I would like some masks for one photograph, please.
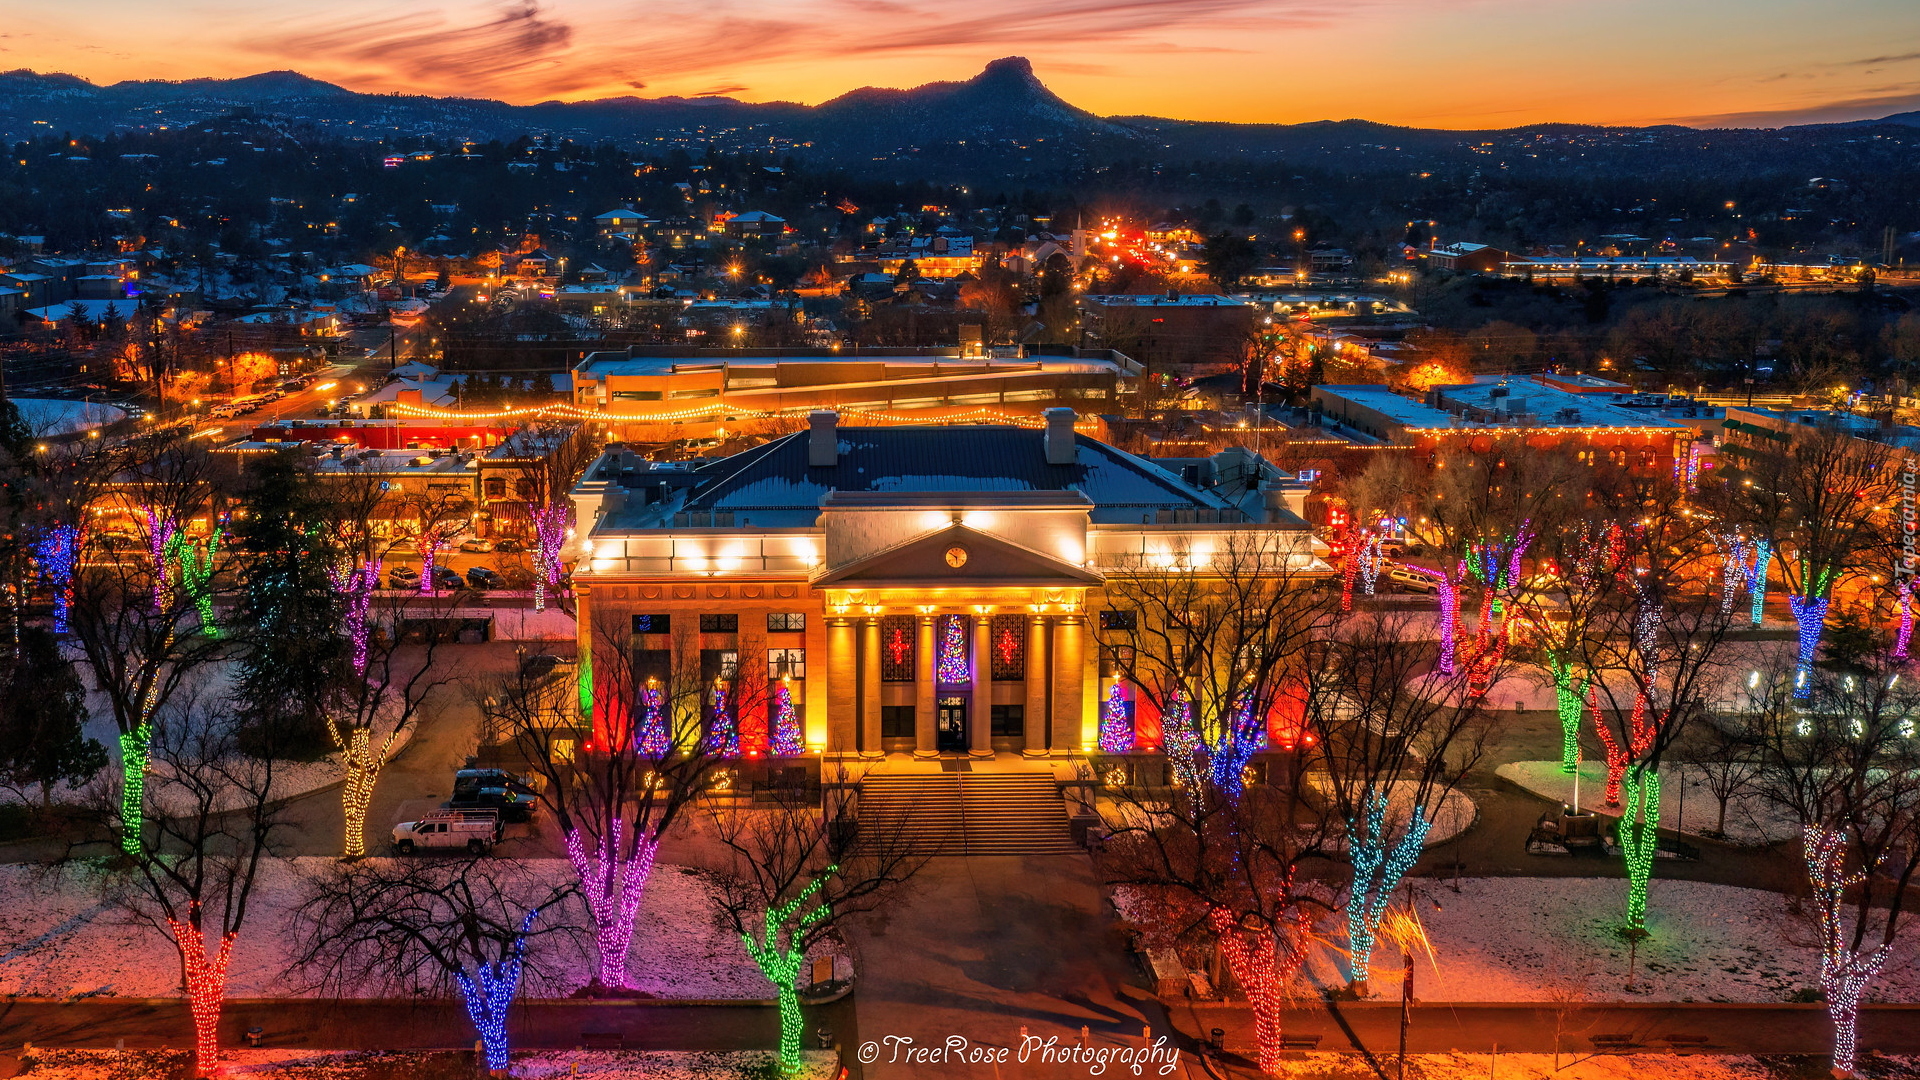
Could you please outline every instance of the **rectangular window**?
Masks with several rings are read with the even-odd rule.
[[[1100,626],[1102,630],[1119,631],[1132,631],[1137,629],[1137,613],[1131,610],[1107,609],[1100,612]]]
[[[882,705],[881,710],[881,734],[883,738],[913,738],[915,734],[915,707],[911,705]]]
[[[989,627],[989,640],[990,664],[993,680],[1025,680],[1028,620],[1026,616],[1015,614],[992,615]]]
[[[671,617],[667,614],[635,614],[631,616],[632,632],[636,634],[666,634],[671,632]]]
[[[884,616],[880,624],[881,646],[881,674],[883,682],[912,682],[915,678],[917,639],[917,624],[914,616]]]
[[[1024,704],[994,704],[990,708],[991,733],[992,737],[1018,737],[1024,735]]]
[[[705,633],[738,633],[738,614],[701,614],[700,619],[700,632]]]
[[[767,671],[769,680],[777,680],[784,678],[802,680],[806,679],[806,650],[798,648],[768,649]]]
[[[806,630],[806,616],[804,612],[792,612],[790,613],[769,613],[767,617],[767,631],[772,632],[800,632]]]
[[[736,650],[701,650],[701,675],[703,682],[710,682],[715,679],[733,680],[738,677],[738,668],[739,656]]]

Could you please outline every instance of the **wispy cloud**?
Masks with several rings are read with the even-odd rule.
[[[755,66],[825,58],[872,59],[965,52],[1030,51],[1038,42],[1070,42],[1076,62],[1051,67],[1088,71],[1100,68],[1101,53],[1223,52],[1220,27],[1309,30],[1362,19],[1382,8],[1415,4],[1420,0],[977,0],[962,4],[901,0],[653,0],[642,13],[605,4],[561,13],[541,0],[514,0],[450,12],[444,7],[326,22],[307,19],[250,35],[238,45],[267,63],[300,67],[358,88],[414,87],[426,92],[480,94],[517,99],[610,92],[664,82],[724,84],[719,92],[736,93],[749,89],[740,78]],[[1115,55],[1113,69],[1124,70],[1130,59]]]
[[[1886,87],[1889,92],[1876,95],[1751,111],[1699,116],[1670,118],[1667,122],[1697,127],[1751,127],[1770,128],[1803,124],[1838,123],[1877,118],[1920,108],[1920,83],[1901,87]]]
[[[310,68],[345,69],[363,79],[445,93],[486,94],[508,92],[553,94],[633,80],[614,66],[573,64],[575,27],[549,13],[538,0],[515,0],[483,8],[481,21],[456,22],[438,9],[324,24],[306,21],[255,35],[240,43],[242,48],[262,56]]]

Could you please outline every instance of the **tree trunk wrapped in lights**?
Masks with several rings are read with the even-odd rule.
[[[150,507],[144,510],[144,517],[153,593],[152,610],[157,614],[167,609],[172,594],[171,565],[172,546],[179,524],[162,510]]]
[[[1390,802],[1386,794],[1369,787],[1363,797],[1361,820],[1348,823],[1348,854],[1353,873],[1347,900],[1349,975],[1353,983],[1366,983],[1376,934],[1394,890],[1420,857],[1434,817],[1422,805],[1413,806],[1400,838],[1390,841],[1387,814]]]
[[[1746,584],[1750,597],[1750,623],[1755,626],[1762,625],[1768,585],[1768,573],[1772,552],[1771,546],[1764,540],[1754,540],[1753,545],[1753,559],[1745,577]]]
[[[1810,825],[1804,830],[1803,845],[1816,913],[1821,954],[1819,977],[1834,1030],[1834,1072],[1850,1075],[1855,1065],[1859,1005],[1866,988],[1888,957],[1884,945],[1858,950],[1845,928],[1846,891],[1866,880],[1866,870],[1846,871],[1847,843],[1843,832]]]
[[[1629,771],[1625,779],[1626,805],[1617,827],[1617,837],[1629,879],[1625,927],[1629,932],[1645,932],[1649,884],[1657,847],[1661,782],[1656,765],[1643,764]]]
[[[539,910],[528,911],[520,924],[519,933],[499,960],[478,962],[472,973],[457,971],[452,975],[461,992],[464,1005],[479,1037],[488,1069],[495,1076],[505,1076],[510,1066],[507,1026],[509,1011],[519,989],[525,954],[525,941],[539,915]]]
[[[223,1007],[223,1000],[236,933],[221,934],[212,956],[208,957],[205,933],[200,924],[200,903],[193,900],[187,920],[166,920],[181,955],[185,984],[195,1031],[195,1062],[197,1074],[204,1076],[215,1075],[219,1054],[218,1026]]]
[[[1811,678],[1819,644],[1824,630],[1831,599],[1816,592],[1806,596],[1788,595],[1789,604],[1797,626],[1797,647],[1794,680],[1794,697],[1804,699],[1811,695]],[[1823,583],[1816,577],[1815,590],[1823,588]]]
[[[578,829],[568,830],[564,837],[568,858],[576,873],[595,928],[599,969],[596,977],[601,986],[618,989],[627,985],[627,959],[635,929],[635,921],[653,868],[659,844],[658,835],[637,839],[630,851],[622,845],[623,820],[615,818],[592,853],[588,853],[585,839]]]
[[[789,1074],[799,1072],[803,1063],[801,1057],[803,1020],[798,995],[797,980],[805,960],[803,942],[808,928],[831,916],[830,902],[823,900],[809,908],[807,904],[840,868],[830,864],[816,879],[790,900],[765,912],[759,937],[751,933],[741,933],[745,948],[761,972],[776,988],[781,1027],[778,1051],[779,1071]]]
[[[534,583],[534,611],[544,611],[550,590],[557,589],[564,575],[561,559],[561,550],[565,542],[570,516],[570,509],[565,504],[550,504],[533,508],[531,515],[536,541]]]
[[[1285,1074],[1284,1025],[1289,986],[1304,961],[1305,918],[1299,911],[1289,912],[1293,926],[1246,925],[1250,920],[1237,919],[1232,911],[1223,907],[1209,911],[1209,920],[1230,973],[1246,993],[1253,1013],[1259,1070],[1272,1076]]]
[[[1561,772],[1569,774],[1575,773],[1580,759],[1579,732],[1587,705],[1586,698],[1592,680],[1590,675],[1576,679],[1572,662],[1549,651],[1548,660],[1553,679],[1557,714],[1561,725],[1562,737]]]
[[[36,542],[34,550],[39,572],[49,582],[52,601],[53,633],[64,634],[69,630],[69,613],[74,597],[74,576],[82,544],[81,530],[73,524],[58,524],[47,529]]]
[[[1902,579],[1896,586],[1894,591],[1899,620],[1893,649],[1891,653],[1892,658],[1898,660],[1908,660],[1914,622],[1914,592],[1911,579]]]

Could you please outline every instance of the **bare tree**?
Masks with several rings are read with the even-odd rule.
[[[109,549],[97,549],[99,557],[77,573],[69,625],[97,687],[110,708],[116,726],[123,774],[120,826],[126,851],[136,854],[141,848],[145,779],[157,717],[212,664],[229,654],[228,643],[205,630],[196,599],[184,590],[156,590],[153,562]],[[154,596],[162,596],[162,606],[155,608]]]
[[[1408,646],[1407,615],[1376,612],[1358,615],[1313,644],[1309,653],[1308,718],[1323,775],[1319,778],[1325,799],[1345,824],[1345,848],[1352,871],[1345,899],[1349,964],[1353,989],[1364,995],[1374,943],[1395,888],[1421,856],[1427,836],[1459,778],[1481,760],[1493,731],[1492,719],[1468,672],[1449,674],[1430,671],[1430,655]]]
[[[1841,671],[1816,670],[1811,680],[1774,678],[1751,719],[1764,763],[1758,784],[1765,796],[1799,820],[1821,954],[1819,976],[1834,1029],[1835,1072],[1850,1072],[1854,1063],[1858,1006],[1867,986],[1887,960],[1920,862],[1920,752],[1915,751],[1914,713],[1920,709],[1920,689],[1900,679],[1899,662],[1876,653]]]
[[[1254,754],[1265,748],[1275,715],[1298,710],[1305,674],[1302,664],[1309,642],[1336,618],[1336,596],[1326,587],[1329,572],[1312,554],[1306,534],[1240,527],[1202,535],[1170,534],[1155,549],[1121,557],[1107,572],[1105,591],[1110,610],[1095,627],[1104,665],[1112,671],[1114,694],[1134,693],[1135,720],[1131,731],[1114,731],[1126,724],[1110,703],[1102,724],[1101,748],[1111,753],[1138,746],[1162,746],[1183,782],[1192,786],[1203,771],[1229,799],[1239,794],[1242,771]]]
[[[707,673],[697,634],[683,623],[671,649],[654,652],[640,648],[628,626],[602,619],[574,685],[567,679],[529,667],[479,692],[486,717],[544,778],[540,796],[558,825],[596,933],[598,961],[594,987],[617,990],[627,986],[627,962],[638,913],[661,840],[709,786],[715,770],[739,751],[737,719],[756,703],[735,699],[728,688],[740,677],[733,668]],[[730,750],[720,732],[735,732]]]
[[[779,1067],[788,1074],[800,1069],[802,1015],[798,998],[799,977],[809,952],[850,924],[899,902],[928,857],[914,844],[909,815],[881,814],[862,808],[855,786],[843,771],[818,793],[805,786],[770,788],[751,805],[715,806],[711,822],[720,849],[710,865],[721,925],[740,936],[750,957],[776,989],[781,1018]]]
[[[561,555],[573,517],[570,499],[571,488],[598,452],[598,442],[585,425],[544,423],[522,427],[493,452],[513,462],[518,504],[534,546],[535,610],[544,610],[549,592],[558,588],[563,578]]]
[[[1811,693],[1812,669],[1835,587],[1849,574],[1873,566],[1876,554],[1890,545],[1890,520],[1884,512],[1898,499],[1898,476],[1887,448],[1831,427],[1766,439],[1767,447],[1743,447],[1742,467],[1714,497],[1725,502],[1723,513],[1729,523],[1747,526],[1768,547],[1785,585],[1798,627],[1797,691],[1802,698]]]
[[[155,810],[149,821],[150,839],[129,849],[130,864],[114,878],[134,910],[156,929],[166,932],[176,947],[195,1028],[196,1066],[201,1075],[212,1075],[219,1055],[218,1026],[233,947],[246,925],[256,887],[267,865],[274,861],[281,818],[273,757],[255,757],[242,748],[243,721],[211,695],[178,699],[154,729],[149,795]],[[110,804],[99,808],[109,817],[118,811]]]
[[[297,950],[290,964],[320,987],[346,993],[374,985],[409,994],[459,995],[469,1013],[492,1076],[505,1077],[509,1070],[508,1012],[518,992],[530,975],[536,984],[556,982],[554,961],[574,947],[581,932],[564,911],[575,886],[540,880],[520,864],[489,859],[448,861],[403,859],[336,866],[308,877],[296,919]]]

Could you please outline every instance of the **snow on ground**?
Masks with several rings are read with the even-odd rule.
[[[1423,846],[1429,848],[1446,842],[1458,836],[1472,826],[1478,817],[1478,807],[1466,793],[1454,789],[1446,793],[1432,813],[1433,820]],[[1410,780],[1392,782],[1389,789],[1387,817],[1387,834],[1391,839],[1402,835],[1412,812],[1412,802],[1419,792],[1419,782]],[[1331,792],[1331,786],[1324,772],[1311,777],[1314,788],[1324,795]]]
[[[511,1075],[526,1080],[566,1077],[586,1080],[752,1080],[771,1075],[774,1056],[771,1052],[547,1051],[515,1055]],[[260,1076],[278,1080],[359,1080],[370,1076],[471,1077],[474,1069],[469,1052],[404,1052],[382,1053],[241,1048],[222,1051],[221,1076]],[[31,1075],[38,1080],[130,1080],[187,1074],[193,1056],[188,1050],[36,1050]],[[791,1075],[800,1080],[827,1080],[838,1068],[837,1058],[830,1052],[806,1052],[802,1071]]]
[[[1637,945],[1631,990],[1627,989],[1630,943],[1619,935],[1628,883],[1620,878],[1466,878],[1457,895],[1447,883],[1419,883],[1417,908],[1434,948],[1434,961],[1417,960],[1415,997],[1424,1001],[1535,1001],[1573,998],[1596,1001],[1778,1002],[1817,984],[1818,954],[1809,917],[1790,913],[1787,897],[1777,893],[1698,882],[1663,880],[1656,875],[1649,890],[1649,937]],[[1870,1001],[1920,1002],[1920,944],[1913,935],[1903,935],[1867,994]],[[1371,985],[1376,994],[1398,999],[1401,967],[1397,949],[1376,948]],[[1344,957],[1325,947],[1312,958],[1304,975],[1316,987],[1346,984]],[[1343,940],[1345,922],[1338,917],[1326,932]]]
[[[1777,1080],[1787,1074],[1750,1056],[1659,1054],[1606,1055],[1496,1054],[1449,1054],[1414,1054],[1407,1057],[1406,1076],[1412,1080],[1639,1080],[1651,1076],[1666,1080]],[[1380,1074],[1363,1054],[1305,1053],[1282,1063],[1278,1076],[1286,1080],[1376,1080]],[[1914,1076],[1920,1069],[1920,1058],[1867,1056],[1859,1060],[1857,1074],[1870,1080]],[[1398,1059],[1381,1056],[1381,1060],[1390,1071]]]
[[[1708,770],[1696,765],[1666,765],[1661,768],[1661,827],[1680,832],[1700,833],[1714,828],[1718,819],[1718,803],[1708,782]],[[1801,827],[1778,807],[1756,793],[1737,793],[1729,802],[1726,821],[1727,840],[1739,844],[1758,845],[1796,838]],[[1521,761],[1498,766],[1497,774],[1546,799],[1570,805],[1574,797],[1574,776],[1562,772],[1559,761]],[[1582,761],[1579,767],[1580,809],[1617,817],[1620,811],[1604,805],[1606,770],[1604,761]]]
[[[104,879],[87,867],[49,868],[18,864],[0,864],[0,995],[66,998],[76,996],[179,997],[179,964],[171,940],[116,899],[104,897]],[[685,867],[656,867],[647,890],[628,962],[632,986],[662,998],[755,999],[770,997],[772,988],[748,958],[738,939],[714,925],[710,885]],[[284,970],[294,947],[291,911],[298,895],[300,874],[326,871],[335,860],[315,857],[267,865],[236,947],[227,992],[230,997],[307,996],[316,993]],[[565,997],[589,981],[592,959],[580,951],[533,958],[551,977],[529,977],[528,996]],[[565,880],[573,873],[564,859],[520,860],[541,881]],[[382,996],[384,989],[368,985],[364,996]],[[568,908],[584,926],[586,915],[576,906]]]
[[[1649,937],[1641,941],[1632,960],[1633,988],[1628,990],[1630,943],[1619,934],[1627,885],[1622,878],[1463,878],[1457,894],[1447,882],[1417,881],[1417,909],[1433,947],[1432,959],[1417,955],[1415,997],[1423,1002],[1626,1001],[1780,1002],[1817,985],[1818,953],[1809,916],[1792,912],[1782,894],[1706,883],[1664,880],[1654,877],[1649,894]],[[1304,1000],[1347,983],[1344,915],[1335,914],[1318,928],[1325,940],[1309,957],[1293,990]],[[1920,941],[1906,933],[1866,993],[1869,1001],[1920,1003]],[[1374,951],[1370,987],[1378,999],[1398,1000],[1402,970],[1399,949],[1382,942]],[[1138,907],[1122,889],[1113,898],[1123,918],[1138,919]]]

